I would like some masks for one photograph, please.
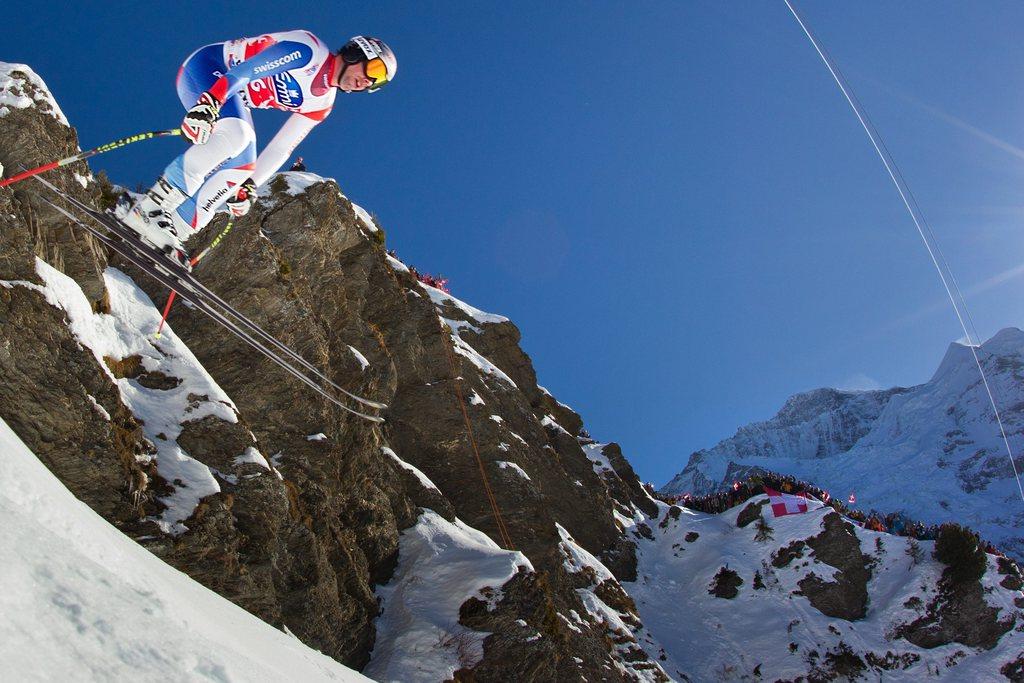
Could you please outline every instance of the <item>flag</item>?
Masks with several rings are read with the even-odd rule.
[[[848,499],[848,504],[852,505],[856,504],[856,498],[855,494],[851,492]]]
[[[764,486],[764,491],[768,495],[774,516],[778,517],[793,514],[807,513],[808,509],[808,502],[805,494],[794,495],[782,493]]]

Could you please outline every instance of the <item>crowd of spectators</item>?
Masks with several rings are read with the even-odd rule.
[[[410,269],[420,282],[439,289],[444,292],[450,294],[450,290],[448,286],[448,279],[440,275],[434,276],[428,273],[419,273],[413,268]]]
[[[440,275],[435,276],[428,273],[420,273],[415,266],[407,266],[411,274],[419,281],[427,285],[437,288],[446,293],[450,294],[449,284],[449,280]],[[398,258],[394,250],[388,250],[387,254],[394,258]]]
[[[793,495],[807,494],[827,505],[864,528],[922,540],[936,540],[943,525],[936,524],[928,525],[911,519],[899,512],[884,514],[872,510],[866,511],[850,508],[840,499],[832,496],[825,490],[791,476],[765,471],[761,471],[742,481],[735,481],[728,490],[700,496],[685,495],[662,498],[665,502],[707,513],[719,514],[764,492],[765,487]],[[990,554],[1003,555],[995,546],[979,537],[978,542],[981,548]]]

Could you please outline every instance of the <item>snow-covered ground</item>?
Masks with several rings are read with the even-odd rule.
[[[915,564],[907,551],[910,539],[856,528],[861,551],[876,560],[868,587],[869,599],[866,617],[854,622],[822,615],[799,590],[798,582],[812,571],[827,582],[837,570],[814,559],[812,552],[780,569],[771,566],[771,554],[792,540],[812,537],[822,532],[822,521],[831,508],[821,507],[807,513],[773,518],[769,506],[763,509],[775,537],[766,543],[755,540],[756,524],[738,528],[735,520],[746,503],[716,516],[683,509],[680,517],[663,526],[656,520],[647,520],[654,540],[637,536],[639,566],[637,582],[622,584],[635,600],[644,624],[655,638],[647,647],[663,646],[667,657],[663,664],[670,675],[687,674],[691,680],[763,680],[792,679],[808,675],[810,652],[817,651],[819,663],[842,642],[858,653],[906,653],[919,658],[907,668],[883,672],[885,681],[916,681],[931,677],[954,681],[1006,681],[998,669],[1018,655],[1024,645],[1023,635],[1011,629],[992,651],[981,651],[955,643],[928,650],[890,636],[895,625],[918,617],[920,606],[906,606],[914,596],[926,603],[933,597],[943,566],[931,558],[934,543],[920,541],[921,559]],[[1000,619],[1017,612],[1013,604],[1014,592],[996,587],[997,573],[992,568],[982,581],[988,603],[1002,608]],[[724,565],[738,573],[743,582],[735,599],[718,598],[708,592],[714,577]],[[969,653],[958,665],[946,666],[959,650]],[[765,588],[756,591],[753,586],[755,572],[760,572]],[[878,680],[879,672],[868,671],[868,680]],[[663,520],[668,507],[659,503]]]
[[[302,644],[299,640],[275,629],[167,565],[119,532],[75,498],[38,460],[4,422],[0,421],[0,663],[0,679],[16,681],[365,681],[365,677]]]
[[[457,669],[474,666],[483,657],[483,640],[490,634],[470,630],[458,623],[460,606],[474,596],[495,605],[501,598],[500,588],[520,570],[533,571],[532,565],[522,553],[500,549],[489,537],[457,520],[451,523],[431,510],[424,510],[417,524],[402,533],[398,566],[391,581],[377,590],[384,611],[377,621],[377,639],[366,674],[380,681],[432,683],[450,679]]]

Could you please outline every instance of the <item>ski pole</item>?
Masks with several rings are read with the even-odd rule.
[[[233,227],[233,217],[228,220],[225,227],[214,239],[209,246],[205,248],[196,256],[189,261],[192,268],[213,249],[217,246]],[[170,294],[163,310],[162,317],[157,330],[154,336],[158,340],[161,336],[161,332],[177,294],[176,290],[171,290]]]
[[[180,128],[146,132],[119,139],[64,159],[48,163],[33,169],[24,171],[8,179],[0,180],[0,187],[5,187],[30,177],[55,168],[61,167],[140,141],[161,137],[180,135]]]

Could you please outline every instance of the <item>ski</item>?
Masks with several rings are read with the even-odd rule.
[[[359,396],[349,391],[335,383],[307,360],[258,326],[200,281],[190,272],[180,265],[163,256],[161,252],[142,240],[136,233],[125,226],[116,217],[97,211],[73,197],[68,195],[45,179],[35,178],[80,210],[86,213],[113,233],[131,243],[141,245],[148,251],[158,254],[161,265],[170,271],[173,275],[222,308],[271,346],[275,347],[318,378],[349,398],[368,407],[380,410],[386,409],[388,405]]]
[[[384,423],[383,417],[369,415],[350,408],[254,337],[210,303],[198,292],[188,287],[188,283],[178,278],[173,264],[158,250],[139,240],[121,239],[85,222],[46,198],[41,199],[117,253],[124,257],[162,285],[177,293],[187,302],[248,344],[325,398],[346,411],[371,422]],[[253,328],[259,327],[246,319],[247,326]],[[72,198],[67,198],[76,204],[81,204]],[[54,188],[57,193],[63,195],[61,191]]]
[[[348,397],[368,407],[383,410],[387,408],[386,404],[371,400],[353,393],[340,386],[327,377],[303,357],[265,331],[200,281],[188,270],[167,258],[160,252],[147,243],[115,217],[95,210],[74,197],[70,196],[44,179],[37,177],[38,180],[80,210],[88,214],[111,232],[132,243],[142,245],[145,250],[159,254],[161,265],[166,267],[176,277],[225,310],[267,343],[273,346],[333,388]]]

